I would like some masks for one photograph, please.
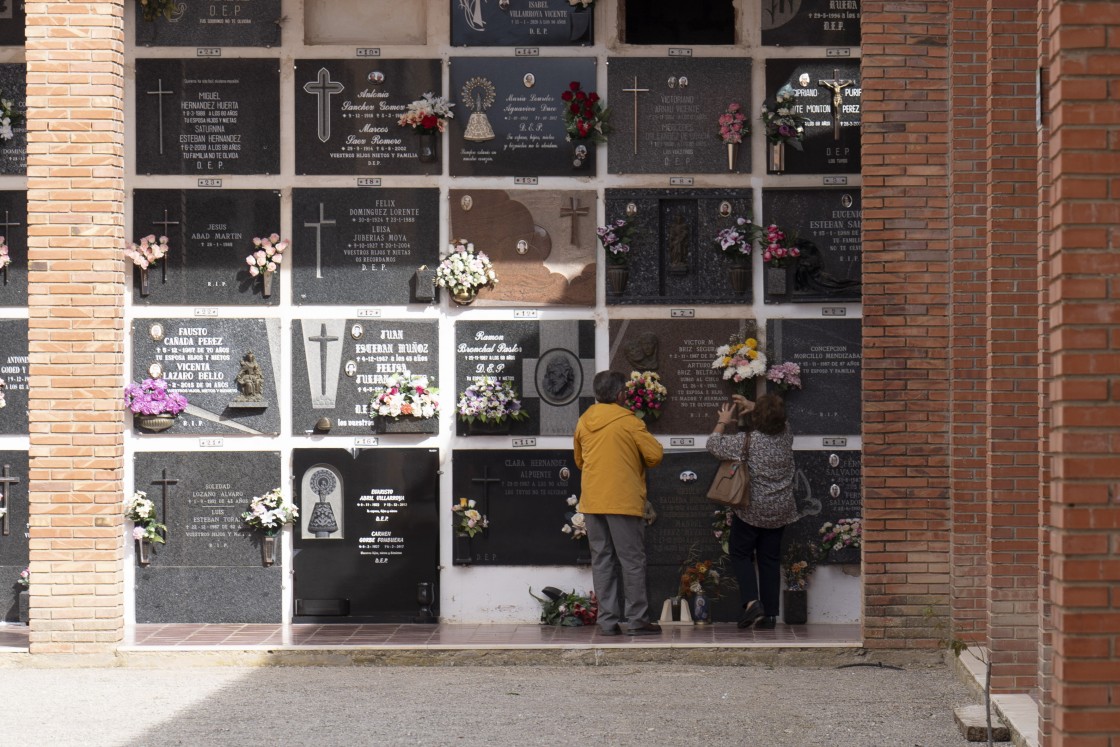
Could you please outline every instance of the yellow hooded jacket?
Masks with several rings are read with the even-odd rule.
[[[646,495],[645,470],[661,463],[664,448],[648,431],[643,421],[618,404],[596,403],[587,409],[578,421],[574,436],[574,460],[581,473],[581,485],[580,510],[585,513],[642,516]]]

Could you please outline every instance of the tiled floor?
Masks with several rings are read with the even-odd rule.
[[[596,626],[560,628],[533,624],[435,625],[364,624],[296,625],[201,624],[137,625],[124,646],[144,650],[170,648],[177,650],[208,648],[244,649],[263,648],[356,648],[360,647],[413,648],[531,649],[600,646],[749,647],[849,647],[861,645],[860,625],[779,625],[773,631],[739,630],[733,623],[719,623],[702,626],[666,626],[660,636],[602,636]],[[0,649],[27,650],[28,627],[0,625]]]

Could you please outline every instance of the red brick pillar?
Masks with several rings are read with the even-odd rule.
[[[936,623],[949,617],[949,483],[948,452],[950,358],[946,284],[949,271],[948,132],[947,84],[948,2],[900,3],[865,0],[862,6],[863,314],[864,637],[867,647],[932,648],[946,635]]]
[[[36,653],[90,653],[111,651],[121,639],[124,626],[122,584],[123,528],[122,506],[123,418],[121,403],[123,332],[123,123],[124,73],[122,0],[106,0],[95,4],[27,2],[28,206],[30,349],[30,464],[31,652]]]
[[[1120,3],[1050,1],[1049,91],[1052,192],[1049,301],[1053,380],[1050,391],[1052,408],[1052,473],[1051,494],[1054,657],[1052,683],[1053,723],[1044,743],[1050,747],[1102,747],[1115,744],[1120,728],[1120,698],[1115,696],[1120,676],[1120,445],[1120,240],[1120,50]]]

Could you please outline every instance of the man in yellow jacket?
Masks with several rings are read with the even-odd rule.
[[[647,430],[644,422],[623,406],[626,378],[619,372],[602,371],[596,374],[593,385],[596,401],[579,419],[574,436],[574,461],[582,473],[579,509],[585,516],[592,561],[593,582],[599,605],[598,624],[603,635],[617,635],[623,632],[618,625],[624,611],[627,620],[626,635],[645,635],[661,633],[660,626],[650,621],[646,584],[645,524],[643,514],[646,497],[646,468],[658,465],[663,457],[663,447]]]

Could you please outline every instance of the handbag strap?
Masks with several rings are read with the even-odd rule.
[[[751,431],[747,430],[745,435],[744,444],[742,452],[739,461],[746,463],[749,458],[749,450]]]

